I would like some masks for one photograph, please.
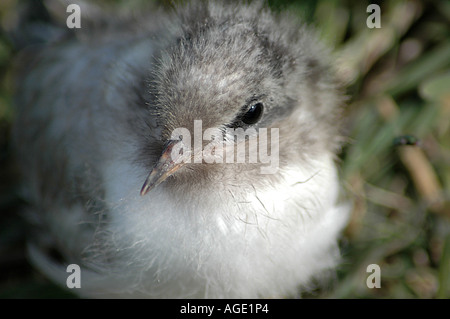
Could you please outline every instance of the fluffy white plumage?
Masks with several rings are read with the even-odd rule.
[[[303,171],[288,169],[283,173],[286,182],[257,193],[251,186],[240,189],[223,188],[219,183],[216,189],[199,203],[182,194],[175,200],[163,190],[157,188],[146,196],[138,196],[142,176],[126,163],[111,163],[105,170],[104,176],[110,178],[106,192],[106,199],[110,208],[111,223],[102,239],[112,244],[106,246],[110,253],[120,257],[113,267],[95,265],[99,273],[82,268],[82,288],[78,291],[82,296],[91,297],[221,298],[246,298],[298,296],[301,284],[307,286],[313,276],[321,275],[335,266],[340,259],[336,241],[347,220],[349,208],[345,205],[337,205],[339,185],[332,156],[328,154],[312,163],[310,168]],[[32,254],[34,262],[50,277],[64,284],[68,275],[63,267],[57,267],[35,250]],[[65,235],[70,237],[70,229],[84,220],[63,219],[54,226],[69,230]],[[237,203],[234,193],[241,193],[241,200]],[[72,238],[78,241],[79,233],[74,233]],[[77,216],[74,211],[65,213]]]

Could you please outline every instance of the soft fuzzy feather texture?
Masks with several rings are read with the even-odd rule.
[[[35,228],[35,236],[30,242],[30,255],[37,266],[50,277],[64,286],[67,278],[66,265],[73,263],[80,264],[82,270],[81,289],[74,291],[85,297],[207,297],[222,298],[295,297],[311,279],[334,267],[339,259],[337,239],[347,220],[348,207],[338,205],[339,184],[334,159],[339,146],[339,114],[342,98],[334,82],[327,51],[316,39],[314,32],[287,14],[273,14],[260,3],[244,4],[222,4],[211,2],[183,6],[171,13],[158,13],[158,21],[150,24],[151,16],[114,21],[109,25],[76,31],[65,39],[24,55],[17,102],[18,112],[14,133],[15,142],[27,187],[25,193],[31,204],[29,217]],[[260,164],[188,164],[146,195],[139,196],[140,187],[157,160],[172,130],[178,127],[192,129],[193,121],[201,118],[204,127],[225,127],[233,122],[246,104],[254,99],[264,102],[264,115],[255,128],[279,128],[279,168],[276,174],[264,175],[259,173]]]

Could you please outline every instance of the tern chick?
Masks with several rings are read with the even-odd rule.
[[[348,218],[348,209],[337,201],[340,190],[335,160],[341,141],[341,107],[343,99],[335,79],[329,52],[319,41],[314,31],[289,13],[273,13],[261,3],[221,3],[212,1],[181,5],[171,12],[156,11],[128,18],[109,16],[105,23],[84,24],[56,41],[34,47],[23,54],[17,97],[17,116],[13,134],[24,182],[24,195],[30,203],[28,215],[34,231],[30,238],[29,251],[34,264],[55,281],[66,287],[67,265],[78,264],[81,270],[81,288],[73,290],[84,297],[215,298],[257,298],[296,297],[315,278],[334,268],[339,259],[337,240]]]

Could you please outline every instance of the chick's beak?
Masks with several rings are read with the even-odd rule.
[[[178,170],[191,158],[190,152],[183,148],[183,152],[184,153],[180,154],[180,148],[184,147],[182,140],[170,140],[167,144],[160,157],[158,161],[148,176],[143,185],[140,193],[142,197],[155,187],[161,183]]]

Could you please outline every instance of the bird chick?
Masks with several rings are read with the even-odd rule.
[[[333,268],[339,260],[337,241],[348,216],[346,206],[338,203],[339,186],[335,158],[340,146],[340,111],[343,99],[334,78],[328,52],[312,30],[287,13],[273,13],[261,3],[221,3],[211,1],[181,5],[171,12],[148,13],[141,18],[114,19],[111,15],[108,23],[77,30],[57,41],[35,47],[22,60],[17,99],[17,116],[13,134],[26,187],[23,192],[30,204],[28,215],[34,229],[29,246],[31,260],[48,276],[65,287],[68,264],[81,266],[81,288],[74,291],[84,297],[222,298],[294,297],[316,277]]]

